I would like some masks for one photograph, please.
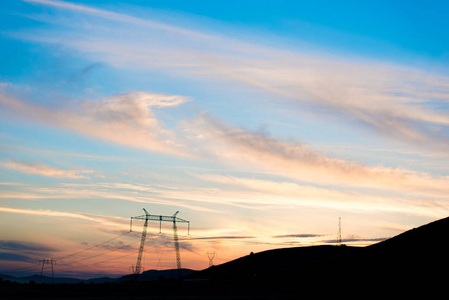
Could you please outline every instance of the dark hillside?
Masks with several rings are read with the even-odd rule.
[[[299,247],[270,250],[254,254],[250,254],[232,261],[197,272],[187,278],[202,278],[222,280],[237,279],[265,278],[269,278],[273,277],[280,278],[300,273],[312,266],[326,264],[332,261],[337,261],[358,255],[362,249],[357,247],[333,246],[316,246],[312,247]]]
[[[134,274],[129,275],[125,275],[121,277],[116,280],[117,282],[136,281],[134,280],[143,281],[174,280],[179,279],[188,275],[195,272],[194,270],[186,269],[171,269],[167,270],[150,270],[142,272],[137,278]]]
[[[379,243],[366,247],[368,248],[379,249],[383,249],[383,251],[391,251],[408,250],[414,252],[417,250],[421,251],[425,251],[432,249],[436,250],[441,247],[448,248],[449,244],[445,238],[448,234],[449,230],[449,217],[447,218],[441,219],[407,231],[399,235]]]
[[[446,240],[449,232],[449,218],[445,218],[440,220],[412,229],[385,241],[367,247],[363,259],[367,267],[372,270],[373,274],[383,274],[383,277],[392,278],[402,278],[411,282],[418,282],[422,283],[431,281],[435,284],[443,280],[447,280],[447,273],[449,269],[449,242]]]
[[[337,295],[339,289],[349,289],[354,293],[362,293],[369,291],[370,295],[382,296],[385,292],[391,295],[413,295],[424,294],[429,295],[443,290],[447,283],[449,267],[449,243],[444,240],[449,231],[449,218],[445,218],[405,232],[395,237],[368,247],[328,246],[320,246],[278,249],[248,255],[230,262],[195,273],[187,277],[191,279],[207,279],[213,282],[227,282],[227,286],[235,289],[256,291],[263,294],[270,293],[290,293],[306,295],[312,295],[314,290],[322,295]]]

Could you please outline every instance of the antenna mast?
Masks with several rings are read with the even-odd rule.
[[[341,246],[341,217],[339,217],[339,228],[337,236],[337,242],[338,246]]]
[[[213,252],[207,252],[207,254],[209,261],[209,267],[212,267],[213,265],[213,259],[215,256],[215,251]]]

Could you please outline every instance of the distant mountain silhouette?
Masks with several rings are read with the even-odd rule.
[[[145,271],[139,274],[137,278],[134,274],[126,275],[116,278],[107,277],[95,278],[85,280],[81,279],[66,277],[54,277],[35,275],[20,277],[16,277],[8,275],[0,274],[0,278],[4,280],[14,281],[20,283],[28,283],[33,280],[35,283],[58,284],[60,283],[75,284],[83,282],[86,283],[104,283],[108,282],[113,283],[117,283],[136,280],[141,281],[173,280],[179,279],[196,271],[188,269],[170,269],[168,270],[151,270]]]
[[[82,282],[84,280],[74,278],[66,277],[54,277],[35,275],[19,277],[18,277],[1,274],[0,273],[0,278],[4,280],[7,280],[16,282],[21,283],[28,283],[32,281],[36,283],[44,283],[49,284],[56,283],[54,284],[64,283],[68,283],[73,284]]]
[[[169,280],[180,279],[186,276],[195,272],[194,270],[188,269],[170,269],[168,270],[151,270],[145,271],[138,275],[137,280],[140,281],[144,281]],[[133,274],[130,275],[126,275],[121,277],[116,280],[116,282],[134,281],[137,277]]]

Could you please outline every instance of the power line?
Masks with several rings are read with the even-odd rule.
[[[140,241],[138,241],[131,243],[111,250],[110,250],[97,254],[94,255],[89,257],[84,258],[74,261],[73,261],[69,263],[65,263],[62,265],[67,265],[79,262],[85,260],[86,260],[103,255],[108,253],[113,252],[126,247],[130,246],[139,242]]]
[[[76,269],[93,265],[110,261],[118,259],[132,255],[135,255],[136,251],[129,253],[119,257],[107,259],[99,262],[95,262],[90,264],[84,265],[66,267],[65,269],[58,269],[58,272],[62,272],[74,269]],[[112,252],[116,251],[134,244],[138,243],[140,241],[137,241],[132,243],[107,251],[92,256],[67,263],[61,264],[67,266],[68,266],[72,264],[77,263],[81,261],[86,260],[106,254]]]
[[[86,267],[94,265],[111,261],[115,260],[129,256],[134,255],[138,252],[136,250],[135,252],[129,253],[118,257],[107,259],[102,261],[96,262],[86,265],[74,266],[72,267],[59,270],[57,270],[61,272],[70,270],[74,269],[77,269],[82,267]]]
[[[82,253],[100,246],[105,244],[109,242],[119,238],[125,235],[130,233],[129,231],[120,235],[108,240],[90,247],[80,251],[57,259],[58,260],[66,259],[66,258],[74,256]]]
[[[159,269],[162,257],[164,250],[164,249],[169,241],[166,239],[165,238],[165,243],[162,245],[157,245],[156,241],[154,239],[150,239],[153,245],[154,250],[155,248],[155,252],[157,259],[157,263],[155,269]],[[144,251],[147,252],[148,252],[148,248]],[[161,247],[162,249],[162,250],[160,249]]]
[[[32,272],[34,272],[40,270],[41,267],[40,266],[39,263],[36,264],[32,266],[25,267],[16,269],[13,269],[1,271],[3,273],[18,273],[24,271],[22,270],[33,269],[37,269]],[[27,273],[26,271],[25,273]]]
[[[105,244],[121,237],[130,233],[129,231],[114,237],[103,242],[90,247],[74,253],[58,258],[54,259],[56,260],[60,260],[75,256],[76,255],[80,254]],[[27,273],[37,272],[37,271],[41,270],[40,263],[36,263],[36,265],[25,267],[0,271],[3,273],[18,273],[22,272]],[[118,249],[131,245],[132,244],[130,244],[119,248]],[[30,271],[26,272],[23,271],[30,269],[32,269]],[[83,259],[79,260],[77,261],[82,261]],[[93,256],[94,257],[89,257],[91,258],[95,257]],[[100,255],[95,255],[98,256]]]

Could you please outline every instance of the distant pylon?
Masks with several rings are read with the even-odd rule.
[[[209,261],[209,267],[212,267],[213,265],[213,259],[215,256],[215,251],[213,252],[207,252],[207,254]]]
[[[339,247],[341,244],[342,239],[341,236],[341,217],[339,217],[339,228],[337,236],[337,243]]]
[[[52,280],[54,284],[54,267],[52,267],[56,264],[56,260],[52,259],[54,258],[48,259],[42,258],[44,259],[38,262],[42,264],[42,265],[40,277],[39,283],[43,282],[42,281],[43,272],[44,268],[45,265],[49,265],[50,264],[51,266]]]

